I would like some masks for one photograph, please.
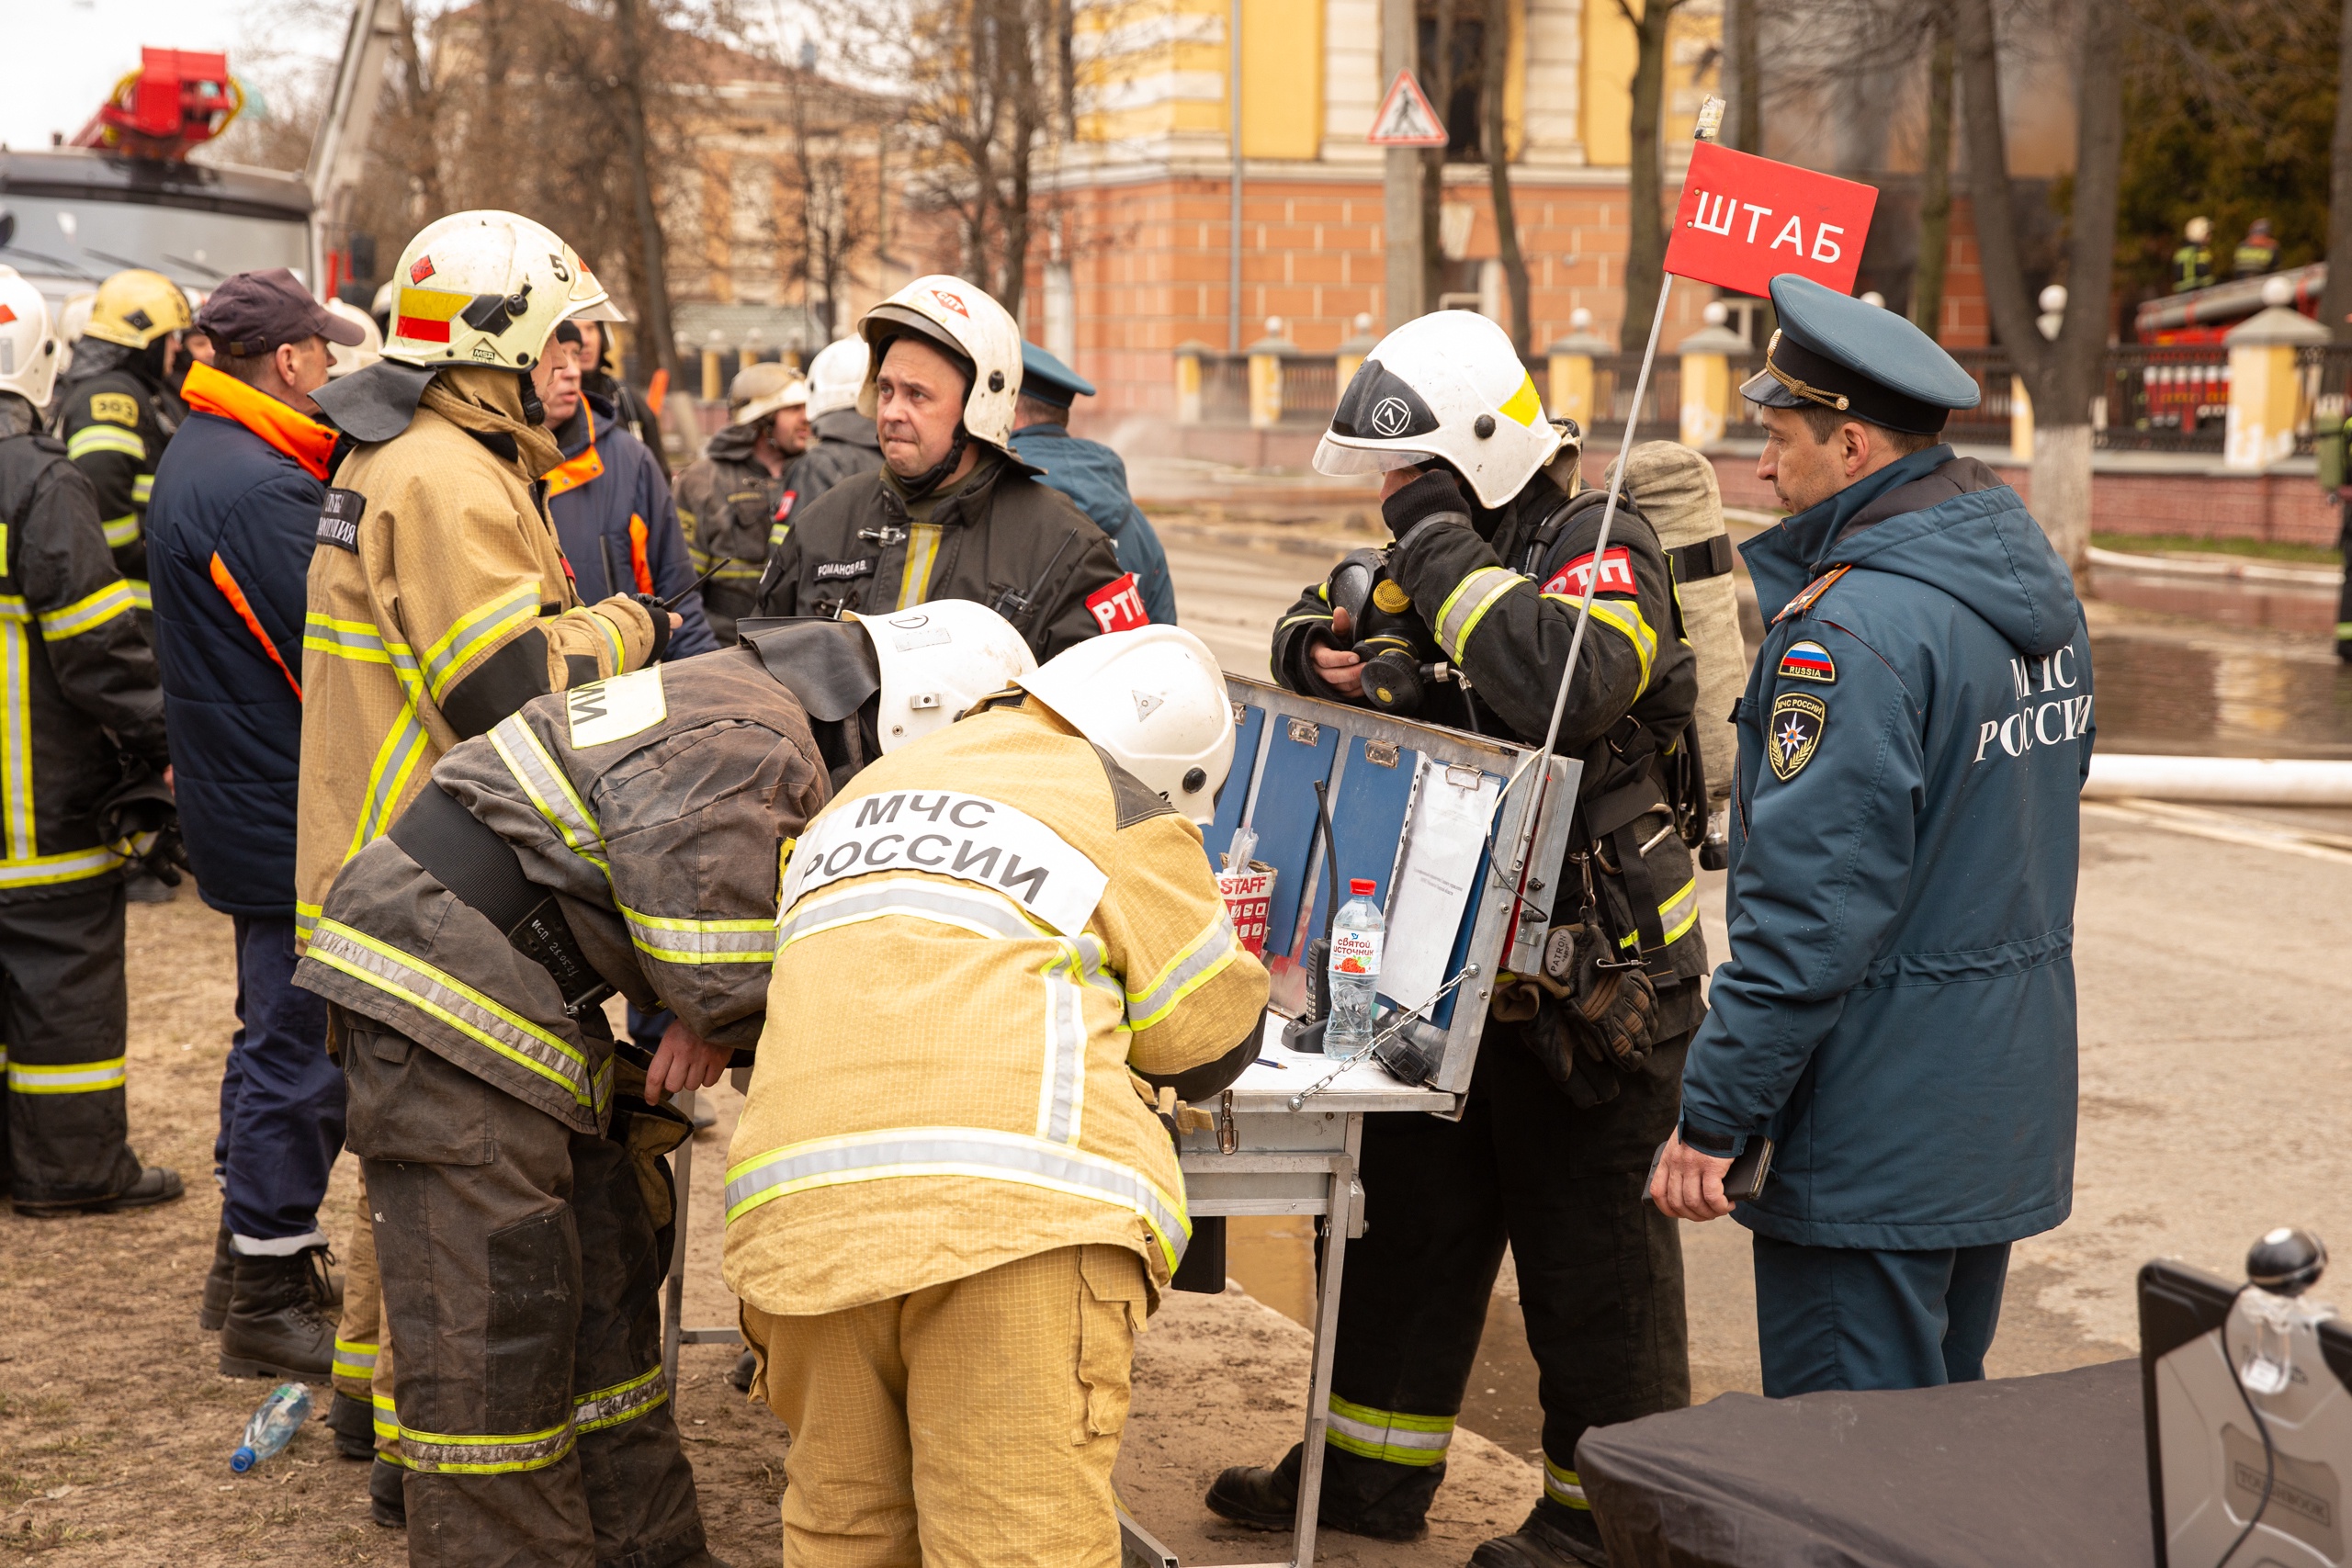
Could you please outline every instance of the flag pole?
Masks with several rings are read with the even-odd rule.
[[[1514,889],[1523,889],[1533,840],[1549,784],[1548,773],[1589,619],[1624,481],[1625,469],[1657,353],[1674,276],[1664,271],[1633,400],[1621,437],[1618,457],[1610,474],[1608,494],[1597,540],[1591,555],[1594,569],[1587,575],[1565,664],[1542,748],[1534,765],[1535,789],[1534,808],[1525,812],[1519,826],[1511,867]],[[1712,141],[1716,139],[1724,107],[1724,100],[1710,96],[1702,102],[1694,133],[1696,140]],[[1516,942],[1516,914],[1511,941]]]

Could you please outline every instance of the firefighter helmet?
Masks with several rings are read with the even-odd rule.
[[[1235,747],[1233,710],[1216,659],[1196,635],[1181,627],[1162,625],[1091,637],[1067,649],[1017,682],[1186,818],[1204,826],[1215,818],[1216,795],[1229,770]]]
[[[740,370],[729,387],[729,400],[734,407],[732,423],[752,425],[765,420],[783,408],[807,402],[807,387],[798,371],[781,362],[757,362]]]
[[[970,368],[962,424],[970,438],[1011,455],[1010,436],[1022,375],[1021,334],[1017,324],[999,302],[974,285],[953,276],[933,275],[919,278],[865,313],[859,322],[859,333],[872,352],[856,403],[861,412],[874,418],[878,409],[877,373],[888,344],[901,335],[918,335]]]
[[[953,722],[978,701],[1036,672],[1037,667],[1027,645],[1007,621],[985,606],[963,600],[942,599],[894,613],[854,617],[872,641],[880,681],[877,730],[885,755]]]
[[[858,403],[871,354],[863,337],[851,336],[833,343],[817,354],[808,367],[809,397],[807,412],[812,420],[837,411],[854,408]]]
[[[49,401],[61,364],[62,347],[52,330],[42,294],[11,267],[0,265],[0,390],[18,394],[39,410]]]
[[[93,300],[90,316],[82,335],[141,350],[165,334],[188,330],[194,318],[185,293],[166,276],[152,270],[134,268],[114,273],[101,283]]]
[[[352,347],[330,343],[331,366],[328,373],[330,379],[336,379],[376,363],[383,357],[381,334],[373,318],[356,307],[341,299],[331,299],[324,304],[328,311],[359,327],[363,334],[361,343]]]
[[[474,364],[528,371],[537,362],[557,322],[565,320],[625,321],[603,286],[573,249],[549,229],[519,215],[497,210],[472,210],[438,219],[412,239],[398,263],[392,320],[383,357],[419,367]]]
[[[1333,475],[1375,472],[1442,461],[1456,471],[1487,509],[1501,506],[1556,456],[1568,434],[1547,419],[1534,382],[1502,327],[1475,312],[1448,310],[1421,316],[1394,330],[1374,347],[1345,389],[1312,460],[1317,471]]]

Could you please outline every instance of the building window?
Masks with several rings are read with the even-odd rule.
[[[1438,0],[1418,0],[1418,43],[1420,84],[1443,119],[1450,138],[1444,155],[1449,162],[1484,162],[1482,101],[1486,19],[1467,0],[1454,0],[1445,9],[1451,13],[1445,47],[1441,51]]]

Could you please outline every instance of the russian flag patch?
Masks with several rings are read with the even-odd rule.
[[[1837,677],[1833,659],[1818,641],[1802,640],[1790,646],[1784,652],[1780,662],[1778,671],[1781,677],[1833,684]]]

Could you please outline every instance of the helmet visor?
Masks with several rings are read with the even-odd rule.
[[[1343,441],[1326,432],[1313,455],[1312,465],[1317,472],[1331,476],[1379,473],[1404,468],[1422,466],[1440,460],[1437,455],[1430,451],[1391,446],[1367,446]]]

